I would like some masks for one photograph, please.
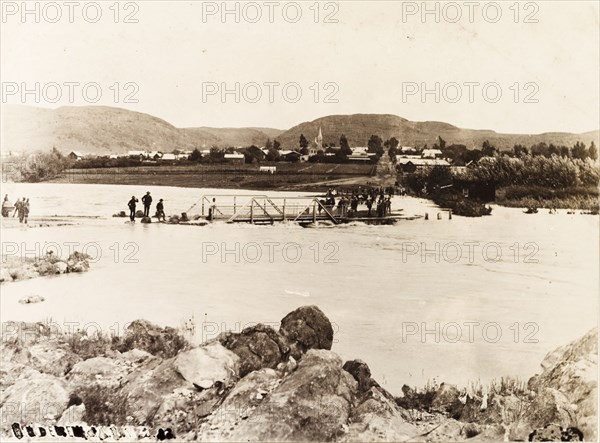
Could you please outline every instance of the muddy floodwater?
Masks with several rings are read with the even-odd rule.
[[[392,206],[409,214],[430,214],[429,220],[402,221],[392,226],[348,225],[310,229],[291,224],[264,226],[217,223],[203,227],[160,224],[131,224],[110,215],[125,209],[131,194],[141,198],[147,187],[100,185],[6,184],[2,189],[13,200],[22,196],[30,197],[32,219],[49,216],[67,216],[73,225],[27,228],[3,221],[2,248],[3,255],[34,255],[52,250],[64,256],[73,248],[95,256],[90,272],[2,284],[1,320],[53,321],[65,328],[87,328],[118,332],[133,319],[144,318],[162,325],[179,326],[192,317],[196,325],[195,341],[210,339],[223,330],[236,330],[260,322],[276,325],[283,316],[300,305],[317,304],[334,323],[335,338],[333,349],[345,358],[359,358],[369,363],[375,379],[395,394],[405,384],[419,386],[432,379],[464,385],[508,375],[527,378],[536,372],[545,353],[583,335],[596,324],[598,305],[598,216],[561,213],[552,216],[545,210],[530,216],[517,209],[495,207],[491,218],[437,217],[439,210],[426,201],[396,196]],[[154,202],[163,197],[167,214],[199,211],[194,205],[202,194],[233,194],[232,190],[207,190],[152,187]],[[41,295],[46,301],[25,306],[17,301],[27,295]]]

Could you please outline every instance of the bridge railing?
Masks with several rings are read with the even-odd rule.
[[[337,223],[337,218],[346,215],[337,209],[326,205],[316,197],[272,197],[265,195],[203,195],[196,205],[200,205],[200,216],[208,217],[210,211],[213,220],[226,220],[230,222],[240,221],[269,220],[273,221],[306,219],[311,218],[315,220],[325,218]]]

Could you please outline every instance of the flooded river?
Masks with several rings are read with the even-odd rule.
[[[24,195],[31,199],[32,216],[100,216],[78,220],[76,225],[35,228],[8,226],[2,230],[2,254],[32,255],[52,249],[65,257],[71,247],[97,257],[89,272],[3,284],[0,302],[2,320],[50,320],[69,328],[69,322],[116,331],[133,319],[144,318],[159,324],[178,326],[192,316],[197,326],[195,340],[203,341],[226,329],[236,330],[258,322],[274,324],[299,305],[317,304],[334,324],[335,338],[333,349],[345,359],[360,358],[368,363],[376,380],[394,394],[405,384],[419,386],[432,379],[464,385],[508,375],[527,378],[536,372],[545,353],[578,337],[598,323],[598,217],[576,214],[524,214],[521,210],[495,207],[491,218],[436,217],[438,210],[427,202],[407,197],[395,197],[392,209],[404,208],[406,214],[430,214],[429,220],[402,221],[393,226],[370,226],[359,224],[309,229],[290,224],[263,226],[217,223],[203,227],[130,223],[110,215],[125,209],[128,198],[145,194],[146,187],[106,185],[5,184],[3,191],[13,200]],[[164,197],[167,215],[187,211],[205,193],[227,194],[233,191],[152,187],[153,203]],[[43,295],[45,302],[26,306],[17,302],[24,295]]]

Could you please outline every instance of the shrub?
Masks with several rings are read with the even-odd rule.
[[[83,418],[84,422],[96,425],[115,425],[119,426],[127,423],[127,399],[126,395],[96,384],[84,386],[76,393],[71,396],[74,405],[78,400],[84,403],[85,411]]]

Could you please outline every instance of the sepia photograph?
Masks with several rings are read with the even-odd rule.
[[[598,330],[600,303],[600,4],[597,0],[409,1],[352,0],[254,1],[79,0],[72,1],[0,0],[0,177],[2,205],[0,221],[0,442],[441,442],[598,441]]]

